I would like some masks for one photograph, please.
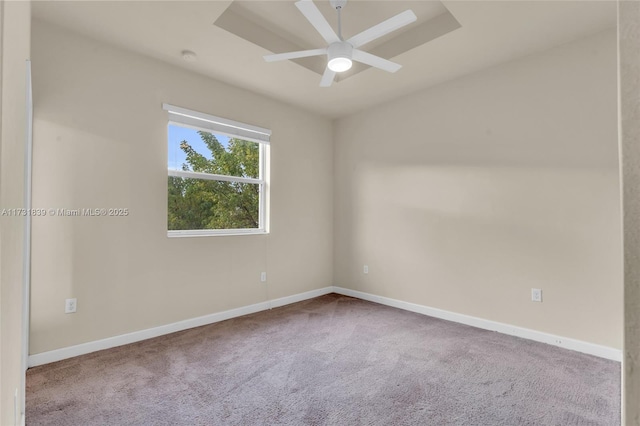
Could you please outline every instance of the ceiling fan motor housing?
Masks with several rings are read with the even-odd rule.
[[[328,48],[328,60],[329,68],[338,72],[345,71],[351,67],[353,47],[350,43],[344,41],[332,43]]]

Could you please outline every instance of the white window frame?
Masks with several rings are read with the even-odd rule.
[[[162,108],[168,112],[168,124],[216,134],[221,134],[235,138],[259,143],[259,179],[168,169],[168,176],[206,180],[234,182],[257,184],[259,188],[259,228],[227,229],[181,230],[167,230],[167,237],[189,237],[243,235],[268,234],[268,222],[267,207],[268,185],[265,178],[267,167],[266,161],[269,147],[271,132],[270,130],[199,112],[171,105],[165,103]]]

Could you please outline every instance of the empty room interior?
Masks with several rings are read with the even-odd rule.
[[[4,1],[0,7],[2,69],[0,172],[1,425],[343,425],[640,425],[640,231],[636,222],[640,208],[640,77],[640,3],[631,1],[495,1],[230,0],[224,1]]]

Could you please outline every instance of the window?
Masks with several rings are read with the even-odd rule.
[[[267,186],[265,180],[267,151],[271,132],[265,129],[165,104],[163,108],[169,112],[168,139],[168,236],[198,236],[215,235],[258,234],[267,232],[266,195]]]

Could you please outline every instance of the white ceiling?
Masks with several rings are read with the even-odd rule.
[[[462,27],[397,56],[392,60],[404,66],[395,75],[371,68],[334,84],[329,88],[319,88],[319,74],[291,61],[265,63],[262,56],[270,52],[213,24],[233,1],[209,1],[36,1],[33,5],[34,17],[113,44],[330,117],[339,117],[463,75],[614,27],[616,23],[616,5],[615,1],[433,1],[381,1],[351,0],[342,13],[343,31],[345,38],[411,7],[418,16],[418,24],[448,10]],[[310,47],[324,47],[322,40],[294,5],[294,0],[284,1],[240,1],[236,6],[257,14],[274,25],[273,31],[296,39],[298,43]],[[199,59],[193,63],[182,61],[181,52],[186,49],[196,52]],[[325,0],[316,2],[333,26],[330,7]]]

